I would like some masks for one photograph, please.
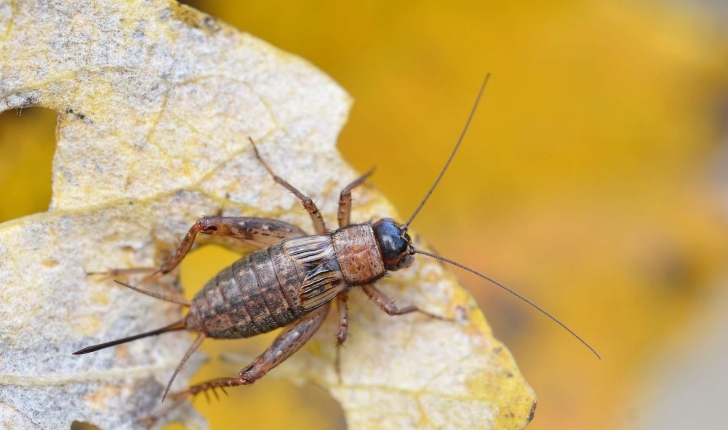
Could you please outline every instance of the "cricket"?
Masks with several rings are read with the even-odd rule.
[[[257,159],[274,180],[297,197],[310,216],[315,234],[309,235],[299,227],[279,220],[251,217],[208,216],[201,218],[191,227],[174,254],[162,265],[135,285],[115,281],[137,292],[188,308],[188,313],[180,320],[156,330],[84,348],[72,354],[77,355],[89,353],[128,342],[173,331],[185,330],[197,333],[197,337],[176,368],[164,391],[162,402],[168,395],[173,381],[185,363],[206,338],[223,339],[246,338],[281,328],[285,328],[269,347],[235,377],[219,378],[195,385],[171,395],[179,401],[202,392],[251,384],[294,354],[315,334],[330,311],[332,302],[336,303],[339,321],[336,341],[340,346],[346,341],[348,330],[347,298],[350,291],[358,286],[383,311],[392,316],[421,312],[433,318],[442,318],[412,306],[399,307],[375,286],[375,282],[390,272],[409,268],[416,254],[438,259],[472,273],[504,289],[544,314],[565,329],[600,358],[595,349],[559,320],[512,289],[477,271],[454,261],[414,247],[408,229],[439,183],[460,147],[490,78],[489,73],[483,81],[468,118],[454,148],[439,175],[414,212],[405,223],[401,224],[390,218],[359,224],[350,223],[353,189],[362,184],[374,171],[369,171],[345,187],[340,193],[338,212],[338,229],[329,232],[314,201],[277,175],[261,157],[253,140],[249,139]],[[151,283],[175,269],[190,251],[198,234],[228,237],[256,245],[257,250],[241,258],[221,271],[200,290],[191,301],[146,290],[141,286]],[[111,269],[107,275],[135,273],[145,269]]]

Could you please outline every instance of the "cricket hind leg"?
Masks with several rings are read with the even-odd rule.
[[[269,348],[260,355],[250,364],[241,370],[237,378],[220,378],[195,385],[172,395],[176,398],[194,395],[211,390],[216,394],[214,390],[218,388],[225,388],[252,384],[296,352],[313,336],[320,327],[330,309],[330,303],[326,303],[319,308],[307,314],[284,330],[274,341]]]
[[[200,218],[189,230],[172,256],[157,269],[140,268],[122,269],[112,269],[106,273],[89,273],[108,275],[147,272],[152,270],[152,273],[145,277],[134,287],[128,287],[143,293],[155,297],[144,290],[139,291],[138,287],[155,281],[175,269],[190,251],[198,234],[228,237],[242,241],[258,248],[274,245],[287,238],[305,236],[305,232],[296,226],[282,221],[270,219],[253,217],[233,217],[209,216]]]
[[[316,234],[323,235],[327,233],[327,232],[323,218],[318,208],[311,198],[305,195],[282,178],[275,174],[273,171],[261,157],[253,140],[249,136],[249,140],[253,148],[256,157],[266,170],[272,177],[275,182],[283,186],[297,197],[301,202],[309,214],[311,218]]]

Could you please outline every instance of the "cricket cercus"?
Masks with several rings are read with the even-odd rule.
[[[347,297],[352,288],[359,287],[388,315],[400,315],[423,311],[414,306],[398,307],[373,284],[388,273],[409,267],[416,253],[436,258],[459,267],[498,285],[537,309],[567,330],[599,357],[597,352],[569,328],[542,309],[506,286],[472,269],[446,258],[414,248],[407,232],[409,226],[437,186],[461,144],[488,81],[489,75],[484,80],[465,126],[447,162],[432,186],[415,211],[404,225],[386,217],[373,223],[350,224],[351,198],[352,189],[363,183],[372,171],[361,176],[341,191],[338,214],[339,229],[331,232],[327,231],[321,214],[312,200],[274,173],[261,157],[251,138],[256,156],[275,181],[297,196],[310,215],[316,235],[308,235],[298,227],[278,220],[249,217],[203,217],[193,225],[172,257],[135,286],[119,283],[141,293],[190,308],[188,314],[179,321],[159,329],[125,338],[84,348],[73,354],[85,354],[142,338],[172,331],[187,330],[197,332],[198,336],[175,370],[162,397],[167,397],[172,382],[183,365],[205,338],[229,339],[250,337],[282,327],[287,327],[267,349],[235,377],[216,379],[195,385],[173,395],[177,400],[209,390],[251,384],[299,350],[316,332],[329,312],[332,300],[336,302],[339,315],[338,343],[344,343],[348,332]],[[190,301],[143,290],[140,286],[154,281],[176,268],[191,248],[198,233],[228,237],[260,245],[260,249],[240,259],[220,272]],[[115,274],[138,269],[116,269],[108,273]]]

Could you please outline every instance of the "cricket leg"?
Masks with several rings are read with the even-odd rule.
[[[287,238],[305,236],[305,232],[294,225],[277,220],[252,217],[232,217],[211,216],[200,218],[189,230],[174,254],[160,267],[144,278],[135,287],[152,282],[176,268],[193,246],[196,237],[199,233],[216,236],[228,237],[243,241],[253,246],[261,248],[276,244]],[[120,274],[127,270],[133,274],[141,269],[112,269],[108,273]]]
[[[347,307],[348,291],[346,291],[339,294],[336,299],[339,313],[339,328],[336,336],[337,340],[335,362],[335,370],[336,370],[339,383],[342,383],[341,368],[341,348],[346,340],[348,335],[348,311]]]
[[[366,173],[362,175],[343,189],[340,194],[338,214],[338,220],[340,229],[350,224],[350,216],[352,204],[351,190],[362,184],[367,178],[373,174],[375,168],[372,168]]]
[[[175,397],[193,395],[218,388],[232,387],[251,384],[262,377],[297,351],[311,338],[321,325],[330,309],[330,302],[306,315],[290,326],[279,335],[268,349],[259,356],[249,365],[241,370],[237,378],[219,378],[192,386],[174,395]]]
[[[364,292],[385,312],[389,315],[395,316],[398,315],[402,315],[414,312],[419,312],[434,318],[444,320],[445,318],[420,309],[412,305],[401,308],[399,308],[383,293],[371,284],[367,284],[362,287]]]
[[[275,182],[283,186],[297,197],[302,203],[304,207],[310,215],[316,234],[323,235],[327,233],[324,221],[320,212],[316,205],[311,198],[305,195],[282,178],[276,175],[261,157],[255,144],[251,137],[249,139],[254,150],[256,157],[266,170],[272,177]]]

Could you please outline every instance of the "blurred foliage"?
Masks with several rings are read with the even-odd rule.
[[[614,428],[638,417],[630,393],[643,370],[651,366],[666,339],[674,338],[714,295],[728,255],[725,218],[717,204],[719,190],[709,173],[723,127],[728,83],[728,38],[707,13],[693,4],[617,1],[515,3],[507,2],[339,2],[305,1],[238,2],[217,0],[189,2],[196,7],[314,63],[335,78],[356,100],[349,122],[340,139],[341,152],[359,170],[378,167],[373,181],[405,215],[415,208],[443,164],[463,124],[482,77],[489,71],[494,75],[461,153],[414,226],[444,255],[481,270],[520,291],[579,332],[604,355],[599,362],[563,330],[528,307],[478,279],[462,274],[462,279],[480,302],[496,334],[508,345],[540,400],[531,428]],[[0,220],[46,209],[49,197],[52,113],[32,109],[15,118],[12,112],[0,116]],[[341,411],[319,391],[268,378],[253,386],[231,391],[231,399],[209,405],[196,401],[215,428],[343,428]],[[193,255],[183,268],[183,281],[192,291],[236,256],[207,247]],[[269,339],[211,343],[204,349],[213,355],[223,350],[260,351]],[[200,380],[235,372],[222,365],[211,365],[195,377]]]

